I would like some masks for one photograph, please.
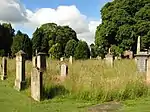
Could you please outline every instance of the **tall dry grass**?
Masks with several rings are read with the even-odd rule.
[[[75,61],[72,66],[67,62],[69,69],[69,73],[67,77],[64,81],[61,80],[60,75],[60,64],[62,64],[58,61],[47,59],[47,70],[44,74],[43,80],[44,90],[44,94],[45,98],[50,98],[63,96],[70,97],[77,99],[87,100],[98,101],[108,101],[117,100],[134,99],[143,96],[148,95],[148,88],[143,80],[144,78],[142,74],[137,73],[135,61],[133,60],[121,60],[115,61],[115,64],[113,68],[106,65],[105,65],[104,61],[96,60]],[[15,77],[15,59],[9,59],[8,62],[8,80],[7,78],[8,83],[12,86],[14,85]],[[26,71],[27,87],[26,92],[29,96],[30,94],[30,77],[32,68],[32,64],[30,61],[26,61]]]

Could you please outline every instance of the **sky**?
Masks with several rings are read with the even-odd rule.
[[[106,3],[112,1],[110,0],[0,0],[1,1],[0,6],[0,22],[7,22],[11,23],[15,30],[20,30],[24,33],[28,34],[31,39],[32,35],[36,28],[41,26],[43,24],[53,22],[59,25],[69,25],[72,29],[76,31],[78,39],[84,40],[85,41],[89,44],[93,43],[94,41],[95,34],[96,28],[101,22],[100,10]]]

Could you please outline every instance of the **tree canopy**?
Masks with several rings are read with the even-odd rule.
[[[101,10],[102,19],[102,23],[97,27],[95,38],[95,43],[98,49],[99,53],[99,55],[102,55],[107,53],[109,48],[111,47],[115,53],[113,54],[117,54],[121,53],[126,50],[131,50],[135,52],[136,52],[136,47],[137,37],[140,36],[141,36],[141,49],[148,49],[148,48],[150,45],[150,1],[148,0],[115,0],[111,2],[108,2]]]
[[[14,35],[15,30],[12,28],[11,24],[3,23],[4,24],[0,24],[0,46],[1,54],[4,55],[8,55],[6,54],[11,53],[11,47],[13,39],[12,38]]]
[[[16,32],[18,33],[13,37],[13,43],[11,48],[12,52],[12,56],[16,56],[15,55],[18,51],[23,50],[26,54],[28,59],[31,59],[32,55],[32,44],[30,39],[27,34],[24,34],[20,31]]]
[[[81,39],[78,43],[78,44],[75,50],[75,56],[74,54],[75,59],[86,59],[90,58],[90,50],[86,42],[85,41],[81,41]]]
[[[34,32],[32,40],[33,46],[33,52],[35,53],[36,48],[39,51],[45,52],[50,54],[53,55],[53,58],[59,58],[64,55],[65,48],[68,41],[74,39],[76,41],[78,41],[76,34],[76,33],[73,29],[68,26],[58,26],[57,24],[53,23],[46,23],[48,24],[44,24]],[[56,56],[56,51],[58,51],[53,49],[58,49],[59,47],[59,52],[61,52],[57,55]]]

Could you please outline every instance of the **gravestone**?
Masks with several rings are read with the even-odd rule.
[[[41,71],[45,71],[46,69],[46,53],[39,52],[37,56],[37,69],[38,67]]]
[[[43,96],[43,90],[42,92],[43,87],[42,89],[43,85],[43,72],[41,71],[37,68],[33,68],[32,70],[31,77],[31,97],[36,101],[41,101]]]
[[[140,72],[146,72],[147,70],[147,61],[149,56],[150,55],[146,53],[148,52],[139,52],[139,54],[134,55],[136,56],[137,70]]]
[[[25,54],[21,49],[16,55],[16,73],[15,86],[14,86],[16,90],[20,91],[21,90],[25,88]]]
[[[71,55],[69,59],[70,64],[74,63],[73,62],[73,59]]]
[[[64,57],[61,57],[60,60],[61,62],[64,61]]]
[[[5,80],[7,76],[7,59],[8,58],[4,57],[2,59],[2,71],[1,80]]]
[[[66,77],[68,73],[68,65],[66,65],[65,63],[61,65],[61,75],[62,77]]]
[[[32,63],[33,67],[37,67],[37,57],[36,56],[32,58]]]

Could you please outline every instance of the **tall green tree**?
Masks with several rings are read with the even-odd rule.
[[[96,58],[97,54],[96,48],[94,44],[91,44],[90,47],[91,51],[90,49],[90,54],[92,58]]]
[[[73,38],[72,40],[69,40],[66,45],[65,50],[65,55],[68,59],[70,56],[74,56],[75,49],[77,45],[77,40],[76,42]]]
[[[81,39],[78,43],[78,44],[75,50],[75,56],[74,54],[75,59],[86,59],[90,58],[90,50],[87,43],[85,41],[81,41]]]
[[[5,23],[4,23],[0,25],[0,50],[5,51],[3,52],[4,54],[2,55],[8,55],[6,54],[11,53],[11,47],[13,39],[12,38],[14,35],[15,30],[12,28],[11,24]]]
[[[34,53],[37,48],[40,51],[42,51],[48,53],[48,52],[51,48],[54,45],[58,43],[60,44],[61,48],[61,53],[64,54],[65,47],[68,41],[74,39],[76,41],[78,41],[76,34],[76,33],[73,29],[68,26],[58,26],[57,24],[53,23],[47,23],[45,24],[44,24],[34,32],[33,37],[33,51]],[[42,50],[41,50],[41,46],[43,46]]]
[[[113,51],[117,53],[114,54],[119,54],[116,52],[120,52],[127,50],[131,50],[135,52],[136,52],[136,47],[137,37],[140,36],[141,36],[142,49],[147,49],[150,45],[150,41],[148,33],[150,30],[150,21],[149,17],[150,7],[150,0],[115,0],[111,2],[108,2],[101,10],[102,19],[102,23],[97,27],[95,38],[95,43],[98,49],[99,53],[99,54],[104,55],[108,52],[108,50],[112,45],[113,47]]]
[[[50,54],[52,59],[61,59],[59,58],[63,56],[62,48],[61,44],[57,43],[51,47],[49,51],[49,55]]]
[[[24,34],[20,31],[16,32],[18,33],[13,37],[13,43],[11,48],[12,52],[12,56],[16,56],[15,55],[18,51],[22,50],[26,53],[26,57],[29,59],[31,59],[32,55],[32,43],[30,39],[27,34]]]
[[[44,37],[44,34],[43,29],[39,28],[37,28],[35,32],[33,34],[32,43],[32,47],[33,55],[35,55],[37,49],[37,52],[43,52],[48,53],[49,48],[48,41],[46,37]]]

